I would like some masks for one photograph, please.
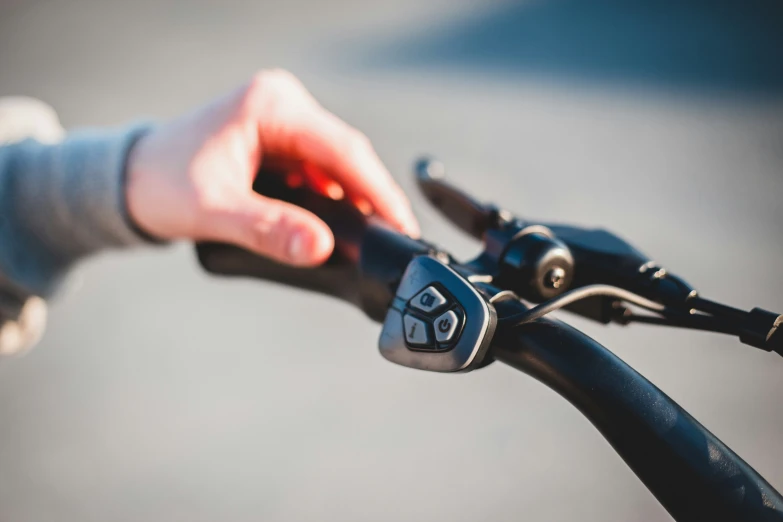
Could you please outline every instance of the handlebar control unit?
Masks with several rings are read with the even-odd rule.
[[[361,308],[373,321],[385,320],[378,346],[383,357],[402,366],[437,372],[468,372],[498,360],[534,377],[574,404],[599,430],[676,520],[783,520],[783,497],[760,475],[655,386],[604,347],[572,327],[544,316],[562,308],[602,323],[642,323],[710,331],[738,336],[743,343],[783,355],[783,315],[755,308],[748,312],[705,299],[683,280],[664,269],[621,238],[605,230],[524,220],[490,203],[483,203],[446,182],[443,164],[423,159],[416,166],[417,184],[429,201],[455,225],[484,244],[476,258],[461,263],[435,245],[399,234],[376,217],[359,211],[348,198],[334,198],[321,192],[298,173],[268,171],[257,177],[253,187],[260,194],[305,208],[323,220],[333,231],[336,246],[330,258],[318,268],[291,267],[230,245],[209,242],[197,244],[199,261],[211,273],[262,278],[334,296]]]
[[[444,263],[434,257],[422,255],[415,258],[409,263],[398,287],[396,295],[387,313],[379,343],[380,352],[388,360],[407,367],[438,372],[465,372],[480,366],[487,352],[497,324],[497,316],[493,306],[470,282]]]

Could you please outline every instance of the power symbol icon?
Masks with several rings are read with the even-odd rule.
[[[458,328],[459,318],[453,310],[450,310],[443,314],[435,320],[434,325],[436,340],[440,343],[447,343],[451,342],[455,335]]]
[[[449,331],[451,327],[451,321],[448,319],[443,319],[439,321],[437,326],[439,331],[445,333]]]

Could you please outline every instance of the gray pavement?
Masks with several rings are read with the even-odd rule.
[[[50,326],[42,344],[28,356],[0,364],[0,522],[87,521],[269,521],[668,520],[668,516],[589,423],[571,406],[537,382],[499,365],[464,376],[429,375],[391,366],[376,353],[378,329],[357,311],[329,299],[265,283],[211,278],[199,271],[190,247],[182,246],[99,256],[84,263],[52,309]],[[368,133],[391,170],[410,194],[426,235],[465,257],[477,246],[443,223],[414,191],[408,168],[418,153],[429,152],[445,160],[456,183],[527,216],[609,226],[713,297],[744,307],[783,309],[783,233],[783,104],[776,76],[756,76],[756,82],[694,81],[674,75],[663,85],[649,85],[638,72],[569,76],[567,59],[554,71],[524,66],[525,52],[488,68],[456,29],[510,4],[450,2],[266,1],[8,1],[0,2],[0,95],[29,94],[53,104],[67,126],[116,124],[143,116],[166,118],[238,84],[260,67],[283,66],[298,74],[325,105]],[[783,360],[716,335],[641,328],[602,327],[569,317],[570,321],[607,345],[679,402],[779,488],[783,488]],[[493,34],[491,26],[475,37],[480,44]],[[539,33],[531,45],[551,43]],[[465,49],[444,57],[442,48]],[[742,78],[742,66],[728,76]]]

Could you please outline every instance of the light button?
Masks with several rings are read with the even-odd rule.
[[[432,286],[426,288],[417,294],[411,299],[410,304],[412,307],[426,313],[431,313],[442,307],[447,303],[447,299],[436,289]]]
[[[459,325],[459,319],[455,312],[450,310],[439,317],[434,321],[435,333],[436,340],[440,343],[448,343],[453,340],[454,337]]]

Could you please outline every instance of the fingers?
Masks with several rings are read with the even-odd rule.
[[[404,232],[418,237],[419,229],[405,194],[395,182],[377,155],[367,137],[319,105],[294,76],[281,71],[262,72],[256,79],[252,105],[257,116],[262,149],[265,154],[293,158],[314,164],[332,176],[351,197],[363,200],[370,204],[376,212]]]
[[[334,247],[334,238],[328,226],[313,214],[297,206],[255,194],[248,194],[245,198],[233,205],[230,210],[219,212],[209,217],[205,226],[208,239],[231,242],[282,263],[305,267],[317,266],[325,261],[330,255]]]
[[[418,224],[412,212],[406,196],[393,179],[375,152],[369,140],[362,134],[332,114],[317,106],[313,111],[302,119],[299,125],[291,129],[290,140],[296,154],[304,160],[309,161],[330,173],[343,188],[354,196],[366,200],[383,217],[409,235],[418,236],[419,232]]]

